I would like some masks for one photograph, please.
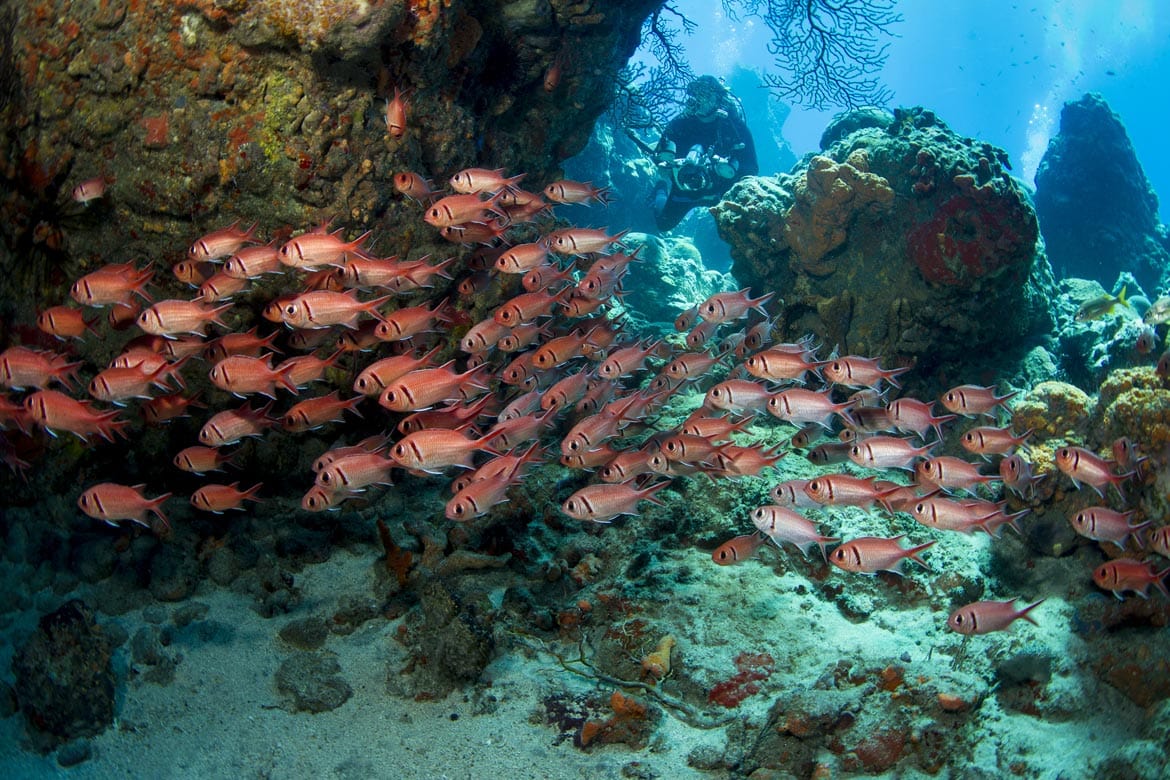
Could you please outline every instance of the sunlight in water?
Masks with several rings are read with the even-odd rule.
[[[1056,100],[1051,94],[1045,98],[1045,102],[1034,104],[1033,110],[1028,122],[1028,128],[1026,134],[1026,145],[1021,157],[1024,182],[1033,180],[1042,157],[1045,152],[1054,128],[1054,120],[1049,105],[1056,105]]]

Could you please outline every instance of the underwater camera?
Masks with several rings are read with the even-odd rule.
[[[688,156],[674,171],[674,177],[675,183],[679,190],[685,192],[700,192],[712,189],[711,160],[705,156],[698,158]]]

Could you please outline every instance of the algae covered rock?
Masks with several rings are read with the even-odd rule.
[[[1020,347],[1051,329],[1052,320],[1047,305],[1054,281],[1038,244],[1037,221],[1021,186],[1009,175],[1005,152],[990,145],[956,135],[929,110],[914,109],[897,112],[883,124],[866,115],[825,137],[833,144],[788,175],[740,181],[713,210],[722,236],[731,244],[736,278],[759,293],[775,289],[783,304],[778,326],[792,340],[811,331],[843,353],[882,355],[891,364],[917,363],[920,374],[930,374],[944,364],[968,365]]]
[[[41,618],[37,630],[17,651],[12,662],[15,694],[33,737],[47,749],[80,737],[98,735],[113,722],[115,703],[115,681],[112,663],[113,645],[97,625],[89,608],[75,599]]]
[[[660,4],[651,1],[578,3],[511,0],[373,3],[355,0],[322,3],[216,2],[118,4],[117,21],[103,20],[105,4],[71,4],[67,17],[15,3],[4,19],[13,29],[12,51],[57,52],[1,63],[18,99],[0,101],[0,120],[10,129],[0,147],[0,256],[0,315],[31,320],[33,300],[62,299],[72,279],[112,258],[151,258],[164,267],[174,264],[194,237],[236,221],[259,222],[261,232],[334,220],[337,228],[381,228],[396,244],[377,249],[387,255],[446,251],[445,243],[416,233],[418,212],[392,186],[395,173],[412,170],[441,184],[460,169],[486,163],[529,175],[526,184],[539,188],[559,175],[559,163],[580,151],[611,98],[615,75],[638,46],[643,19]],[[385,103],[399,92],[408,96],[407,129],[399,138],[388,132]],[[74,185],[97,176],[105,182],[105,197],[83,208],[68,197]],[[54,272],[13,276],[10,268],[49,263],[24,256],[30,253],[51,259]],[[560,79],[545,80],[555,66]]]
[[[651,322],[672,323],[681,311],[696,305],[715,293],[728,289],[728,280],[721,274],[706,269],[699,252],[691,241],[684,237],[660,236],[636,233],[625,236],[624,242],[631,251],[637,251],[637,260],[631,264],[623,283],[624,291],[623,302],[639,317]]]

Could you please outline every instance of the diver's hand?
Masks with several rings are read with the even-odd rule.
[[[712,155],[711,159],[713,172],[722,179],[733,179],[736,174],[736,166],[727,158],[716,155]]]

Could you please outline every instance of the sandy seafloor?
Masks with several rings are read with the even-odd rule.
[[[605,744],[582,751],[551,728],[529,720],[546,694],[560,690],[587,691],[592,682],[562,669],[552,658],[501,643],[481,682],[436,702],[416,702],[387,693],[387,672],[404,667],[408,652],[393,636],[400,620],[369,620],[351,635],[330,635],[324,648],[336,654],[354,695],[338,709],[319,714],[285,712],[273,679],[278,666],[293,650],[275,635],[290,619],[325,613],[346,595],[371,593],[375,555],[340,549],[327,562],[307,567],[296,577],[304,599],[291,613],[267,620],[254,611],[247,597],[204,581],[194,599],[210,607],[204,618],[178,630],[166,653],[180,658],[172,684],[160,686],[135,675],[120,687],[116,724],[92,740],[92,757],[72,769],[25,750],[21,715],[0,720],[0,777],[29,778],[67,775],[79,778],[140,777],[546,778],[655,776],[670,778],[730,776],[725,771],[702,771],[688,766],[688,755],[719,755],[728,747],[723,730],[693,728],[666,714],[645,751]],[[803,575],[777,564],[789,553],[773,554],[733,567],[717,567],[702,550],[677,551],[665,566],[686,566],[698,576],[663,598],[659,625],[674,625],[679,644],[676,664],[725,670],[740,649],[768,649],[776,658],[776,673],[733,713],[747,721],[749,735],[763,726],[768,707],[788,690],[807,689],[839,658],[865,667],[902,663],[906,678],[947,676],[959,641],[942,626],[946,614],[922,608],[900,610],[877,603],[869,620],[853,623],[809,588]],[[1066,699],[1072,715],[1053,722],[1002,709],[991,694],[963,728],[976,750],[935,776],[962,777],[971,764],[1003,777],[1014,763],[1029,778],[1095,777],[1095,763],[1141,735],[1143,713],[1115,690],[1079,672],[1083,641],[1068,630],[1070,609],[1056,597],[1036,612],[1041,627],[1019,624],[1010,633],[972,640],[961,669],[982,674],[989,657],[1024,651],[1046,653],[1057,659],[1047,696]],[[977,561],[991,541],[982,536],[946,538],[932,565],[944,567],[961,555]],[[13,636],[23,637],[38,614],[29,609],[2,636],[0,668],[10,683]],[[100,623],[116,621],[132,636],[144,623],[141,609],[115,617],[97,615]],[[120,679],[126,679],[129,641],[114,656]],[[35,601],[42,609],[65,598],[43,594]],[[913,769],[890,777],[926,776]],[[181,604],[163,606],[172,614]]]

